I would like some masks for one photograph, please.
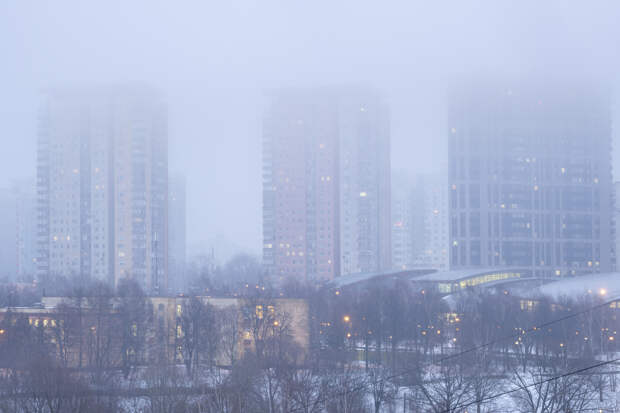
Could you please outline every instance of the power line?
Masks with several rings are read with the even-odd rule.
[[[613,302],[618,301],[617,299],[613,299],[598,304],[586,309],[528,328],[523,334],[530,332],[535,332],[542,331],[545,327],[579,316],[609,305]],[[480,345],[469,348],[458,353],[443,357],[436,362],[439,363],[473,352],[499,342],[517,337],[523,335],[520,333],[515,333],[513,334],[504,336]],[[318,403],[323,403],[333,398],[360,391],[366,387],[365,385],[361,385],[344,393],[338,394],[331,394],[327,396]],[[390,381],[413,371],[413,369],[407,369],[381,379],[380,379],[381,382]],[[602,364],[607,364],[620,360],[616,359],[611,361]],[[597,365],[586,368],[586,370],[597,367]],[[293,413],[301,409],[294,409],[290,411]]]
[[[520,386],[497,394],[485,397],[463,404],[455,406],[455,409],[441,411],[441,413],[448,413],[452,410],[465,408],[475,404],[483,403],[518,391],[543,384],[573,375],[620,361],[620,358],[616,358],[608,361],[602,362],[568,372],[529,384],[525,386]]]

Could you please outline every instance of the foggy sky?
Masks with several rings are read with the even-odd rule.
[[[170,170],[187,174],[188,245],[201,245],[217,236],[257,254],[261,247],[261,116],[263,91],[274,88],[317,85],[366,84],[384,90],[392,111],[392,166],[411,174],[437,171],[445,158],[443,99],[446,82],[459,77],[504,74],[514,76],[574,74],[607,79],[616,86],[620,77],[620,6],[614,1],[581,2],[575,1],[524,2],[470,1],[417,2],[341,1],[202,1],[198,2],[116,1],[97,2],[4,0],[0,2],[0,143],[0,187],[8,186],[12,180],[35,175],[36,110],[40,100],[39,92],[44,86],[102,84],[137,81],[159,87],[167,96],[169,111]]]

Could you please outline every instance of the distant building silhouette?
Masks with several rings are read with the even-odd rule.
[[[167,281],[167,207],[167,116],[165,103],[159,94],[147,88],[130,86],[79,90],[53,90],[46,92],[40,109],[37,166],[37,178],[39,227],[37,268],[39,276],[55,274],[70,276],[90,277],[116,283],[122,277],[133,277],[149,292],[165,291]]]
[[[169,234],[168,239],[168,249],[169,287],[177,291],[185,291],[187,286],[186,273],[186,183],[185,176],[179,174],[170,176],[168,202],[169,202],[168,215]]]
[[[474,83],[452,90],[449,102],[448,128],[449,142],[450,228],[450,262],[452,268],[486,266],[516,266],[529,268],[538,276],[559,276],[608,271],[612,269],[611,222],[612,205],[610,103],[608,93],[596,84],[559,82],[540,83]]]
[[[415,179],[404,179],[400,176],[392,181],[392,262],[394,270],[418,268],[436,269],[445,271],[449,268],[448,201],[447,178],[441,174],[420,175]]]
[[[390,141],[388,108],[377,93],[364,89],[322,89],[316,90],[295,90],[276,93],[272,96],[264,118],[263,144],[263,259],[268,273],[277,279],[292,276],[302,279],[330,279],[345,274],[374,271],[391,268],[390,237]]]

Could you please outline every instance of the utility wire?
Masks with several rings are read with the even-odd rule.
[[[537,381],[524,386],[520,385],[512,389],[493,395],[485,397],[466,403],[455,406],[454,409],[444,410],[440,413],[449,413],[454,410],[468,407],[475,404],[478,404],[522,390],[543,384],[573,375],[610,364],[620,361],[620,357],[612,360],[602,362],[571,371],[542,380]]]
[[[579,316],[600,308],[608,306],[613,302],[618,301],[617,299],[613,299],[598,304],[586,309],[534,326],[527,329],[524,334],[528,332],[537,332],[551,325]],[[443,357],[436,362],[439,363],[473,352],[505,340],[512,339],[522,335],[521,333],[513,333],[470,348],[454,354]],[[328,394],[323,400],[318,403],[323,403],[333,398],[360,391],[365,389],[366,385],[361,385],[346,392]],[[380,382],[389,381],[414,371],[413,369],[406,369],[381,379]],[[620,359],[616,359],[611,361],[604,363],[600,365],[609,364]],[[585,370],[592,369],[599,365],[595,365],[585,368]],[[302,409],[292,409],[289,413],[293,413]],[[557,379],[564,376],[558,376]]]

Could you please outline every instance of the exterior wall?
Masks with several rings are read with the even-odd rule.
[[[355,91],[341,91],[330,90],[313,93],[308,91],[289,91],[273,96],[264,118],[263,141],[263,205],[264,263],[269,274],[279,282],[289,275],[304,279],[332,279],[342,274],[383,269],[390,267],[390,210],[389,131],[386,107],[374,93]]]
[[[38,249],[37,270],[39,277],[51,274],[90,277],[116,283],[121,277],[130,276],[136,278],[147,291],[164,291],[167,280],[167,140],[166,109],[158,94],[146,88],[105,89],[72,91],[50,91],[46,95],[40,111],[37,169],[38,224]]]
[[[37,210],[34,180],[27,180],[17,183],[14,187],[14,191],[16,198],[16,219],[17,233],[16,237],[17,247],[17,275],[23,279],[33,279],[36,274],[37,244]]]
[[[402,176],[393,185],[392,210],[392,256],[394,269],[429,268],[441,270],[447,270],[449,266],[448,192],[447,187],[447,181],[442,175],[421,175],[415,180],[410,180]]]
[[[445,176],[438,174],[421,176],[417,183],[415,212],[420,218],[416,220],[417,227],[415,231],[415,246],[416,264],[421,267],[445,270],[449,269],[449,235],[448,184]]]
[[[413,182],[403,175],[397,175],[392,181],[392,201],[391,205],[392,211],[392,265],[395,270],[408,269],[415,267],[414,238],[416,233],[415,229],[415,209],[414,186]]]
[[[617,271],[620,267],[620,263],[618,259],[618,255],[620,252],[620,192],[620,182],[614,182],[614,197],[613,220],[613,237],[612,241],[614,244],[613,258],[615,271]]]
[[[451,268],[506,265],[531,268],[536,276],[573,275],[611,270],[611,216],[610,107],[608,95],[595,85],[574,83],[568,84],[548,82],[544,85],[534,84],[513,86],[506,84],[473,85],[454,91],[450,103],[448,130],[449,140],[450,230]]]
[[[325,100],[307,99],[288,95],[275,98],[264,119],[263,162],[264,167],[263,206],[264,261],[270,274],[278,281],[287,276],[293,276],[303,279],[310,277],[330,279],[338,275],[338,250],[337,159],[338,151],[337,118],[332,102]]]
[[[343,95],[339,103],[340,123],[340,155],[339,160],[340,174],[340,249],[341,253],[340,268],[341,275],[364,272],[373,272],[391,268],[390,171],[390,150],[389,117],[387,108],[377,95],[370,93],[352,93]]]
[[[16,219],[17,215],[15,194],[12,190],[4,189],[0,191],[0,278],[14,281],[18,269],[17,262],[18,253],[17,246],[17,230]]]
[[[286,321],[290,327],[289,334],[301,351],[298,361],[302,362],[309,349],[309,311],[307,301],[300,299],[268,299],[264,300],[252,299],[199,297],[203,301],[220,310],[231,308],[236,310],[239,315],[238,359],[249,351],[254,351],[255,345],[253,336],[250,332],[250,327],[245,319],[245,315],[256,316],[261,312],[267,313],[273,311],[274,317],[269,319],[282,323]],[[155,323],[162,323],[167,350],[170,362],[182,362],[182,356],[179,325],[179,319],[189,301],[189,297],[150,297]],[[58,310],[58,306],[63,303],[72,304],[72,299],[64,297],[44,297],[42,308],[12,308],[9,313],[6,308],[0,310],[0,324],[10,312],[10,314],[27,317],[30,325],[50,330],[60,324],[62,317]],[[82,366],[87,367],[91,358],[88,345],[88,332],[96,323],[88,305],[88,300],[85,298],[83,310],[84,341],[82,347]],[[79,344],[72,341],[72,347],[69,351],[69,361],[72,366],[79,366]],[[216,356],[216,364],[226,366],[229,362],[222,352]],[[153,343],[162,338],[156,336],[154,331],[148,338],[151,343],[146,348],[154,348]],[[154,356],[147,351],[146,359],[153,359]],[[112,342],[112,348],[118,348],[118,343]],[[117,363],[121,360],[113,358],[112,363]],[[0,329],[0,341],[4,332]],[[115,314],[114,307],[110,313]]]
[[[174,292],[179,291],[186,291],[187,287],[186,273],[186,182],[184,176],[174,176],[170,181],[168,198],[169,206],[168,212],[169,232],[168,238],[169,242],[168,254],[169,258],[169,286]]]

